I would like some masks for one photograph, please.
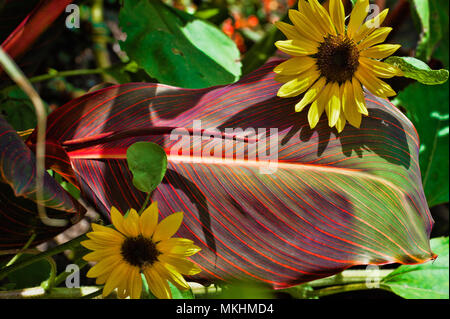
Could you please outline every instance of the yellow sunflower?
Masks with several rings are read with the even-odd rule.
[[[82,257],[88,261],[98,262],[87,272],[87,277],[96,279],[96,284],[104,284],[103,296],[107,296],[117,287],[118,298],[125,298],[129,296],[134,299],[140,298],[142,290],[141,272],[144,274],[150,290],[157,298],[166,299],[172,298],[168,280],[180,289],[188,289],[189,286],[182,275],[193,275],[202,271],[194,263],[186,259],[201,250],[190,239],[172,237],[181,225],[184,213],[180,212],[169,215],[158,224],[158,212],[157,203],[153,202],[140,216],[133,208],[125,218],[115,207],[111,207],[111,218],[114,229],[92,223],[93,232],[86,234],[89,239],[80,243],[85,247],[94,251]]]
[[[341,132],[347,121],[352,125],[359,128],[363,114],[368,115],[362,85],[376,96],[386,98],[396,94],[390,86],[378,78],[390,78],[396,75],[403,75],[396,67],[380,61],[395,52],[401,46],[393,44],[381,44],[386,38],[392,28],[380,26],[386,17],[388,8],[373,18],[363,22],[369,10],[369,0],[360,0],[356,2],[346,27],[344,8],[341,0],[329,0],[329,12],[315,0],[299,0],[298,5],[299,10],[289,10],[289,17],[294,25],[278,21],[276,25],[289,39],[274,43],[279,49],[293,57],[274,68],[276,80],[283,83],[278,92],[278,97],[293,97],[305,92],[304,96],[294,107],[298,113],[311,103],[308,113],[308,120],[311,128],[315,128],[324,110],[328,117],[328,124]]]

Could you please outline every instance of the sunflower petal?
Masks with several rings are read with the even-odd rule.
[[[393,28],[389,27],[381,27],[379,28],[378,28],[372,32],[363,40],[357,45],[358,50],[362,51],[363,50],[372,46],[383,42],[389,34]]]
[[[304,14],[296,10],[291,9],[289,12],[289,19],[291,20],[298,35],[300,35],[313,41],[320,42],[323,40],[323,35],[311,22]]]
[[[193,241],[183,238],[169,238],[169,239],[162,241],[157,244],[157,250],[164,254],[165,253],[180,255],[180,257],[186,257],[191,256],[200,251],[201,248],[193,244]]]
[[[329,4],[330,17],[336,29],[338,34],[343,34],[345,31],[345,13],[343,4],[341,0],[331,0]]]
[[[369,0],[361,0],[357,1],[351,13],[349,23],[347,29],[347,34],[351,39],[354,36],[361,26],[363,22],[369,11]]]
[[[320,18],[316,17],[316,16],[309,3],[304,0],[299,0],[298,3],[298,7],[299,11],[304,17],[306,22],[305,25],[309,27],[307,28],[310,30],[314,29],[315,30],[311,32],[318,33],[323,39],[323,37],[328,35],[328,32],[326,31],[326,27],[321,25],[320,20]]]
[[[130,209],[130,211],[127,216],[127,217],[124,218],[123,226],[129,237],[137,237],[140,233],[140,229],[139,224],[140,226],[139,220],[139,216],[136,210],[134,209]]]
[[[124,239],[126,237],[122,236],[118,231],[114,234],[98,231],[93,231],[95,232],[90,232],[86,234],[87,237],[97,243],[106,245],[113,244],[121,243]]]
[[[360,66],[355,73],[355,75],[362,84],[372,93],[380,97],[385,98],[396,95],[396,92],[386,83],[370,73],[365,68]]]
[[[86,276],[89,278],[94,278],[109,272],[118,264],[121,262],[121,258],[118,256],[113,255],[115,256],[110,256],[103,259],[95,265],[87,272]]]
[[[133,267],[129,276],[128,286],[129,294],[131,299],[138,299],[141,297],[142,289],[142,281],[139,268],[135,267]]]
[[[364,94],[360,83],[357,78],[353,77],[352,80],[352,87],[356,105],[358,110],[361,114],[368,115],[368,111],[366,107]]]
[[[319,94],[317,98],[311,105],[308,112],[308,121],[310,125],[311,129],[313,129],[317,124],[325,108],[325,106],[329,98],[329,93],[331,89],[331,85],[327,83]]]
[[[298,7],[299,11],[305,14],[310,13],[312,13],[309,11],[310,9],[308,2],[305,0],[298,0]]]
[[[88,249],[93,250],[103,249],[105,247],[102,245],[97,243],[92,240],[85,240],[80,243],[82,246]]]
[[[202,270],[191,261],[186,259],[187,258],[181,258],[175,255],[171,254],[164,254],[159,257],[159,260],[164,264],[169,264],[175,268],[178,272],[184,275],[193,275],[197,274],[202,271]]]
[[[112,208],[111,206],[110,215],[111,221],[115,228],[120,232],[125,235],[127,235],[125,228],[123,227],[124,219],[122,214],[113,206]]]
[[[95,282],[96,282],[97,285],[103,285],[109,277],[110,275],[110,273],[106,273],[97,277]]]
[[[401,45],[393,44],[381,44],[366,49],[360,52],[360,56],[362,56],[375,59],[383,59],[391,55],[401,47]]]
[[[114,289],[119,287],[126,278],[125,276],[129,266],[124,262],[122,262],[114,268],[111,273],[111,274],[107,280],[103,289],[103,293],[102,294],[104,297],[109,295]]]
[[[280,87],[277,93],[277,96],[282,97],[293,97],[298,95],[302,93],[308,89],[316,80],[321,74],[313,67],[296,77],[292,80],[286,83]]]
[[[140,217],[140,229],[141,233],[145,238],[149,238],[152,236],[155,229],[158,223],[158,218],[159,212],[158,208],[157,203],[155,200],[148,208],[144,210]]]
[[[363,67],[373,73],[375,76],[383,78],[390,78],[397,75],[399,70],[394,66],[386,63],[371,59],[363,57],[360,57],[359,61]]]
[[[274,78],[275,81],[282,83],[286,83],[298,77],[298,75],[297,74],[291,75],[276,74]]]
[[[131,275],[133,271],[136,267],[128,267],[125,274],[123,280],[119,284],[117,288],[117,294],[119,299],[124,299],[130,295],[131,288],[130,290],[129,285],[129,284],[131,280]]]
[[[339,118],[341,110],[340,92],[339,83],[335,82],[331,84],[331,88],[329,93],[329,97],[327,102],[325,106],[325,110],[328,117],[328,123],[330,127],[331,127],[335,126]]]
[[[109,248],[100,250],[96,250],[87,254],[83,256],[83,259],[87,261],[99,261],[109,256],[115,255],[119,257],[120,255],[120,248],[118,247],[116,248]]]
[[[165,240],[173,236],[178,230],[181,225],[183,218],[183,213],[181,212],[171,214],[164,219],[157,225],[153,235],[153,241],[156,242],[163,240]]]
[[[150,290],[157,298],[162,299],[170,299],[173,297],[172,296],[169,285],[168,286],[167,280],[163,279],[160,275],[153,267],[149,267],[144,270],[144,274],[147,281],[148,286]]]
[[[156,263],[155,267],[160,273],[164,273],[167,278],[178,288],[182,290],[185,290],[190,288],[188,284],[182,275],[172,266],[168,264],[163,265],[160,263]]]
[[[290,55],[297,56],[301,56],[310,55],[314,54],[318,52],[318,43],[313,41],[305,40],[294,39],[292,40],[282,40],[275,42],[275,46],[281,51]]]
[[[313,12],[315,17],[318,21],[318,27],[320,27],[324,32],[326,34],[336,35],[336,32],[329,14],[328,13],[324,7],[316,0],[310,0],[309,2],[311,9]]]
[[[339,117],[335,125],[336,128],[338,133],[342,132],[346,124],[346,119],[344,113],[341,111],[339,115]]]
[[[316,81],[314,85],[310,88],[308,90],[303,97],[302,100],[295,105],[295,111],[298,112],[302,111],[305,106],[315,101],[326,82],[326,81],[325,77],[320,77],[318,81]]]
[[[94,251],[101,250],[99,251],[111,249],[119,249],[122,243],[109,243],[107,244],[103,243],[99,243],[92,240],[88,240],[81,242],[81,244],[84,247]]]
[[[361,113],[358,110],[353,92],[353,87],[351,81],[347,81],[341,86],[343,87],[342,98],[341,97],[342,105],[342,109],[346,119],[353,127],[359,128],[361,123],[362,117]]]
[[[121,237],[119,238],[124,238],[124,237],[121,233],[114,229],[110,227],[108,227],[101,225],[93,223],[92,222],[91,226],[94,232],[101,232],[111,234],[111,235]]]
[[[295,27],[294,26],[284,22],[280,21],[276,21],[275,24],[276,27],[289,39],[293,39],[298,37],[299,35]]]
[[[372,32],[381,26],[385,19],[388,13],[389,9],[385,9],[380,13],[378,15],[371,19],[366,21],[356,33],[353,37],[353,41],[357,43],[358,43],[365,38]]]
[[[315,65],[315,59],[308,56],[302,56],[300,57],[294,57],[283,62],[276,66],[273,71],[278,74],[289,75],[294,75],[299,74],[306,71]]]

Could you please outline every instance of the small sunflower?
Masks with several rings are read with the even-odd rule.
[[[87,272],[87,277],[96,279],[96,284],[104,284],[103,296],[107,296],[117,287],[118,298],[125,298],[129,296],[134,299],[140,298],[142,290],[141,272],[144,274],[150,290],[157,298],[166,299],[172,298],[168,280],[181,290],[190,288],[182,275],[193,275],[202,271],[194,263],[186,259],[201,250],[190,239],[172,237],[181,225],[183,217],[182,211],[168,216],[158,224],[158,212],[157,203],[154,202],[139,216],[135,209],[131,209],[127,217],[123,217],[121,213],[114,207],[111,208],[111,218],[114,229],[92,223],[93,232],[86,234],[89,239],[80,243],[85,247],[94,251],[82,257],[88,261],[98,262]]]
[[[381,44],[386,38],[392,28],[388,27],[380,27],[388,12],[388,8],[375,17],[364,22],[369,8],[369,0],[361,0],[357,1],[350,15],[348,24],[346,27],[344,8],[341,0],[329,0],[329,12],[315,0],[298,0],[298,10],[289,10],[289,17],[294,25],[276,21],[276,25],[289,39],[274,43],[280,50],[294,57],[275,67],[276,80],[283,83],[278,92],[278,97],[293,97],[306,92],[303,97],[295,106],[296,113],[301,111],[311,103],[308,113],[308,120],[311,128],[315,128],[324,110],[328,117],[328,124],[341,132],[348,121],[352,125],[359,128],[363,114],[368,115],[362,85],[375,95],[384,98],[395,95],[395,91],[386,83],[378,78],[390,78],[396,75],[402,75],[400,70],[393,66],[380,61],[395,52],[401,46],[393,44]]]

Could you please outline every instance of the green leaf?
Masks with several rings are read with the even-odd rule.
[[[247,51],[242,61],[242,71],[244,75],[245,75],[253,71],[262,65],[275,53],[276,49],[274,44],[276,41],[284,39],[284,35],[274,25],[266,32],[265,36],[252,46],[250,50]]]
[[[449,201],[449,187],[448,183],[449,175],[449,159],[448,155],[449,143],[449,82],[434,86],[428,86],[418,83],[414,83],[398,94],[393,103],[404,107],[407,111],[407,115],[413,123],[420,137],[419,161],[424,189],[427,200],[430,207]]]
[[[19,269],[9,274],[7,277],[10,283],[14,283],[14,289],[20,289],[38,286],[43,282],[50,278],[51,271],[51,267],[49,263],[46,259],[42,259],[28,266]],[[20,263],[23,260],[33,255],[29,254],[22,254],[16,261],[16,263]]]
[[[448,36],[448,0],[412,0],[412,9],[414,9],[420,21],[421,27],[421,32],[419,41],[416,50],[416,57],[424,61],[428,61],[431,57],[438,43],[445,40],[446,33]]]
[[[403,265],[399,267],[382,280],[382,284],[387,286],[395,293],[407,299],[449,299],[449,237],[440,237],[431,240],[431,248],[438,256],[436,260],[428,262],[424,264],[416,265]]]
[[[207,20],[219,14],[220,13],[220,9],[218,8],[211,8],[209,9],[199,10],[195,12],[195,16],[201,19]]]
[[[241,73],[240,53],[233,41],[225,35],[222,31],[212,24],[187,13],[168,6],[159,1],[126,0],[120,11],[119,17],[121,29],[127,33],[127,38],[121,45],[122,49],[152,77],[165,84],[189,88],[201,88],[235,82],[239,77]]]
[[[263,284],[257,283],[255,282],[237,281],[232,282],[232,283],[222,286],[222,293],[214,298],[221,299],[275,299],[274,290]]]
[[[157,144],[150,142],[136,142],[127,149],[127,163],[129,168],[133,175],[133,185],[141,191],[148,193],[152,192],[161,182],[165,174],[167,166],[167,157],[165,151]]]
[[[191,289],[185,290],[180,290],[169,281],[168,283],[172,294],[172,299],[195,299],[195,297]],[[143,286],[142,294],[141,298],[144,299],[157,299],[157,298],[150,290],[146,279],[143,273],[141,275]]]
[[[175,299],[195,299],[195,297],[191,289],[185,290],[181,290],[179,289],[170,282],[169,281],[169,286],[172,294],[172,298]]]
[[[64,180],[62,176],[56,172],[52,170],[47,170],[47,171],[63,188],[72,196],[76,199],[79,199],[80,197],[81,192],[77,187],[70,183]]]
[[[441,37],[440,41],[436,44],[434,52],[433,57],[441,61],[446,68],[449,68],[449,0],[439,0],[437,1],[431,1],[430,5],[432,9],[432,14],[431,21],[441,30]]]
[[[421,30],[420,39],[416,51],[416,56],[421,59],[427,61],[431,55],[431,51],[433,47],[431,41],[430,37],[431,33],[430,26],[430,13],[429,0],[412,0],[412,7],[415,11],[420,20],[421,26]]]
[[[448,70],[443,69],[437,70],[433,70],[425,63],[415,58],[411,57],[404,57],[392,56],[383,61],[389,64],[393,65],[397,67],[403,71],[405,77],[411,78],[416,80],[421,83],[429,85],[433,85],[445,83],[448,79],[449,74]]]
[[[0,112],[11,125],[15,129],[19,131],[23,131],[32,128],[36,127],[37,122],[34,108],[32,103],[26,94],[19,88],[15,87],[10,90],[0,92]]]
[[[142,284],[142,290],[141,299],[157,299],[150,290],[145,276],[142,272],[141,274]]]
[[[288,293],[293,297],[291,298],[300,299],[319,299],[319,297],[314,295],[313,292],[314,290],[312,286],[308,284],[303,284],[295,286],[294,286],[280,291]]]

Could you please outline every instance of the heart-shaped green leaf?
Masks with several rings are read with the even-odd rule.
[[[165,151],[157,144],[150,142],[137,142],[129,147],[127,151],[127,163],[129,168],[133,175],[133,185],[138,189],[144,192],[149,193],[153,191],[161,182],[165,174],[167,166],[167,157]]]

